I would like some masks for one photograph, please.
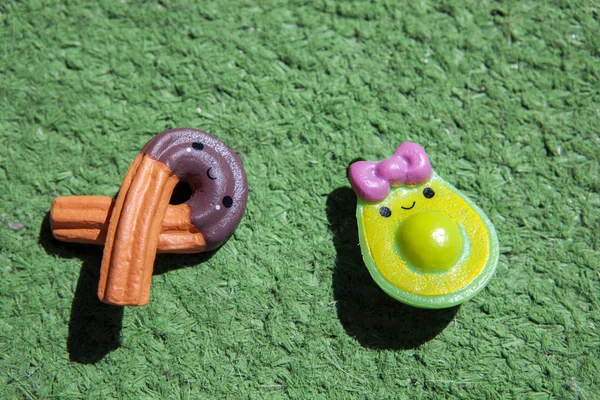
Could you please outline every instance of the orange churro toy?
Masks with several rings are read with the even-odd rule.
[[[195,129],[174,129],[158,134],[146,144],[127,172],[116,200],[102,196],[70,196],[56,198],[51,205],[50,219],[53,236],[61,241],[105,244],[98,291],[100,301],[117,305],[145,305],[149,301],[151,280],[156,252],[194,253],[212,250],[224,243],[235,231],[245,211],[248,191],[245,173],[239,157],[216,137]],[[174,188],[180,182],[185,182],[191,189],[191,196],[185,203],[177,205],[169,205]]]

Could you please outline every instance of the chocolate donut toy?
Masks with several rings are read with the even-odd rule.
[[[158,134],[147,143],[131,165],[124,179],[116,201],[104,196],[69,196],[55,199],[52,204],[50,218],[53,235],[63,241],[105,244],[98,291],[99,299],[106,303],[120,305],[146,305],[149,300],[155,252],[192,253],[213,250],[225,242],[235,231],[244,213],[248,194],[246,176],[239,157],[216,137],[196,129],[174,129]],[[169,205],[175,186],[184,181],[192,191],[189,199],[180,205]]]

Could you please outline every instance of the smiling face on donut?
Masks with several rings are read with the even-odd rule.
[[[245,174],[239,157],[218,139],[210,134],[194,129],[177,129],[161,133],[148,142],[143,151],[155,160],[165,164],[170,171],[191,188],[191,196],[182,206],[189,206],[192,223],[205,238],[209,250],[222,244],[235,230],[243,215],[247,199],[247,184]]]

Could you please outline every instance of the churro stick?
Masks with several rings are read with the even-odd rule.
[[[149,300],[150,284],[155,256],[162,224],[173,189],[179,180],[166,165],[144,154],[139,165],[133,165],[132,169],[136,167],[129,185],[123,184],[111,216],[107,233],[102,263],[98,293],[100,299],[106,303],[124,305],[145,305]]]
[[[115,203],[112,198],[105,196],[64,196],[55,199],[51,205],[50,220],[53,236],[60,241],[101,245],[105,243],[109,220]],[[169,205],[163,220],[157,248],[158,253],[198,253],[206,250],[206,242],[200,232],[191,224],[190,209],[185,203],[175,206]]]

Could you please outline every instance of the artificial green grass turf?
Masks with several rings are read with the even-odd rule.
[[[93,5],[56,1],[1,2],[0,13],[0,398],[278,398],[288,396],[296,398],[595,398],[599,397],[599,208],[600,34],[597,2],[479,1],[334,2],[328,1],[239,3],[182,1],[138,2],[126,0]],[[172,256],[158,258],[157,268],[167,272],[154,276],[150,306],[122,310],[101,305],[94,300],[101,249],[53,242],[44,221],[52,199],[58,195],[115,194],[131,161],[150,136],[167,128],[188,126],[212,132],[238,151],[244,163],[251,189],[247,213],[235,236],[212,257]],[[407,139],[425,146],[436,172],[470,196],[497,226],[501,247],[500,265],[487,289],[462,307],[442,312],[425,312],[405,307],[384,296],[368,276],[357,248],[354,202],[344,171],[353,158],[382,159]]]

